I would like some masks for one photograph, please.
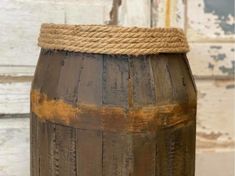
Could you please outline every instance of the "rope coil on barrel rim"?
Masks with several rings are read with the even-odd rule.
[[[106,54],[113,54],[142,55],[150,54],[167,53],[185,53],[189,51],[189,47],[185,35],[181,29],[173,28],[147,28],[129,27],[125,27],[105,25],[76,25],[54,24],[42,24],[38,41],[38,45],[44,49],[48,49],[63,50],[77,52],[93,53]]]

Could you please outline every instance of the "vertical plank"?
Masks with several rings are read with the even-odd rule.
[[[195,168],[196,150],[196,128],[197,124],[196,123],[196,119],[184,127],[183,132],[182,131],[183,135],[182,140],[184,141],[183,145],[184,149],[183,153],[185,154],[185,173],[189,174],[191,176],[191,175],[194,176],[195,172]]]
[[[79,81],[81,76],[81,71],[83,67],[83,64],[84,60],[82,56],[82,54],[78,53],[66,52],[62,52],[61,55],[64,55],[65,59],[62,62],[60,74],[60,78],[59,78],[57,90],[58,94],[58,98],[60,98],[69,103],[74,104],[77,102],[77,86],[79,85]]]
[[[39,120],[37,120],[37,133],[38,151],[38,158],[39,156],[38,165],[39,169],[37,171],[39,176],[52,175],[54,175],[54,167],[53,154],[54,156],[53,149],[53,143],[54,139],[53,138],[54,135],[53,130],[54,132],[53,126],[48,123],[43,122]],[[36,151],[37,151],[37,146],[34,146]]]
[[[163,54],[159,54],[158,56],[152,56],[151,59],[151,64],[153,72],[153,77],[154,77],[156,100],[157,104],[164,104],[169,103],[172,101],[173,97],[172,98],[173,92],[172,84],[171,79],[171,77],[169,73],[168,63],[167,56]]]
[[[130,58],[130,68],[131,76],[130,76],[133,82],[133,100],[134,106],[146,106],[150,104],[155,104],[156,99],[155,96],[154,85],[154,81],[153,77],[152,68],[150,64],[150,59],[145,56],[140,56],[142,57],[136,57]]]
[[[107,132],[103,132],[103,176],[126,176],[133,175],[133,162],[132,143],[131,135]]]
[[[49,98],[56,98],[58,95],[57,89],[60,76],[61,69],[64,62],[65,57],[58,52],[60,51],[47,51],[46,55],[49,55],[45,58],[49,61],[48,62],[47,68],[45,64],[46,69],[44,75],[43,74],[44,78],[43,83],[41,87],[41,91],[46,94]],[[40,76],[42,76],[41,75],[37,75]]]
[[[190,82],[192,87],[192,81],[190,77],[187,75],[190,73],[182,70],[186,68],[185,62],[181,61],[184,59],[182,55],[178,54],[169,54],[167,55],[168,61],[168,65],[170,77],[172,85],[173,93],[173,97],[175,102],[183,103],[187,103],[189,101],[189,97],[193,96],[194,98],[193,100],[195,100],[195,95],[187,94],[187,90],[190,85],[185,84]],[[190,93],[192,93],[191,91]],[[194,94],[194,91],[193,92]]]
[[[186,176],[194,176],[195,167],[194,169],[195,155],[194,156],[195,151],[195,122],[192,122],[188,124],[183,126],[176,126],[172,128],[167,129],[163,129],[158,133],[157,138],[157,163],[156,167],[157,175],[163,175]]]
[[[77,162],[76,160],[77,171],[77,175],[82,176],[102,176],[102,133],[101,131],[83,130],[77,129],[76,134],[76,142],[77,140],[76,147],[76,154]]]
[[[104,55],[103,72],[103,104],[108,105],[108,104],[112,105],[116,105],[126,107],[128,106],[128,82],[129,74],[128,61],[127,57],[120,57],[116,56]]]
[[[123,107],[128,107],[128,97],[129,95],[128,90],[129,68],[128,57],[122,55],[121,57],[104,55],[103,78],[103,105],[115,105]],[[125,134],[116,133],[105,131],[103,133],[103,176],[108,176],[112,175],[115,176],[121,176],[132,175],[133,171],[132,154],[132,140],[131,135]]]
[[[33,114],[31,114],[30,121],[30,154],[30,175],[33,176],[39,176],[39,157],[38,142],[38,138],[37,131],[38,133],[37,117]]]
[[[40,141],[39,156],[39,175],[65,175],[76,176],[76,169],[75,162],[76,164],[75,153],[75,130],[71,128],[60,125],[51,124],[50,122],[44,122],[38,121],[38,141]],[[61,69],[64,65],[65,56],[64,51],[62,54],[57,51],[47,51],[42,54],[42,61],[44,69],[36,74],[37,77],[43,76],[42,80],[38,79],[39,83],[38,85],[42,92],[46,94],[49,98],[53,99],[57,99],[61,95],[65,95],[67,90],[62,88],[61,83]],[[66,74],[62,76],[70,76]]]
[[[134,170],[133,175],[136,176],[154,176],[156,175],[155,171],[156,159],[156,138],[155,134],[152,134],[145,133],[141,134],[133,134],[133,145],[134,165]]]
[[[84,59],[80,77],[79,82],[79,84],[77,88],[78,97],[78,101],[79,103],[100,105],[102,104],[102,83],[103,63],[103,56],[99,54],[94,55],[88,54],[83,54],[83,59]]]
[[[55,144],[54,148],[55,168],[55,175],[64,175],[75,176],[77,175],[76,162],[76,153],[75,155],[76,149],[76,145],[75,141],[76,137],[76,130],[71,127],[68,127],[60,125],[56,125],[55,128]]]
[[[36,89],[40,90],[42,87],[44,82],[44,78],[45,79],[48,66],[50,63],[50,51],[43,49],[42,49],[39,55],[37,66],[35,72],[34,79],[32,83],[32,89]]]

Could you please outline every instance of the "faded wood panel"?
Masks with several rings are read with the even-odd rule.
[[[14,119],[0,119],[0,176],[29,176],[30,172],[30,165],[29,160],[30,162],[30,156],[29,152],[30,148],[29,143],[29,118],[16,118],[18,119],[12,118]]]
[[[0,83],[0,114],[6,114],[11,113],[9,114],[20,113],[29,113],[30,104],[29,103],[29,95],[31,84],[30,82],[22,82],[20,83]]]
[[[19,76],[17,77],[24,76],[33,76],[33,74],[35,70],[35,65],[30,66],[18,65],[12,65],[15,63],[13,62],[12,61],[11,65],[1,65],[0,63],[0,76]]]
[[[1,59],[0,66],[0,75],[33,75],[35,66],[37,62],[39,53],[39,47],[36,45],[41,23],[56,23],[79,24],[103,24],[108,22],[110,17],[109,14],[112,4],[112,0],[93,1],[91,2],[70,0],[72,1],[66,1],[62,0],[58,1],[47,1],[43,0],[37,1],[12,1],[4,0],[0,2],[0,22],[1,20],[0,29],[1,29],[0,36],[1,43],[0,44],[1,51],[0,55]],[[93,15],[95,11],[97,15]]]
[[[193,74],[197,76],[211,76],[211,78],[218,76],[230,76],[230,77],[234,75],[235,65],[234,57],[235,53],[235,47],[233,43],[192,43],[190,44],[191,48],[191,51],[187,54],[189,59],[190,65],[192,69]]]
[[[118,10],[118,24],[124,26],[133,26],[146,27],[150,27],[151,20],[150,16],[151,12],[151,1],[149,0],[122,0],[121,3],[121,5]]]
[[[210,150],[215,151],[221,149],[225,149],[234,148],[234,144],[235,138],[234,133],[235,129],[234,125],[234,114],[235,116],[234,110],[235,104],[234,99],[235,95],[234,91],[235,85],[234,81],[220,81],[212,80],[210,81],[197,81],[198,93],[198,101],[197,124],[197,147],[200,149]]]
[[[211,152],[200,152],[197,154],[196,161],[196,171],[195,175],[198,176],[233,176],[234,174],[234,158],[235,160],[234,153],[235,151],[233,150],[229,151],[225,151]]]
[[[47,4],[38,2],[28,1],[9,1],[5,0],[0,2],[0,18],[1,22],[0,26],[1,30],[0,40],[2,41],[0,45],[1,51],[0,58],[1,56],[1,65],[34,65],[36,64],[39,52],[39,48],[37,46],[37,39],[41,23],[46,22],[64,23],[64,8],[62,4],[48,3]]]
[[[230,41],[235,39],[235,33],[234,28],[235,28],[234,5],[234,0],[223,0],[225,1],[217,0],[188,0],[187,15],[187,22],[188,20],[187,29],[188,33],[187,34],[189,41]]]
[[[154,0],[152,1],[151,14],[151,26],[154,27],[165,27],[169,25],[171,27],[176,27],[184,29],[185,27],[186,19],[185,21],[186,5],[186,1],[182,0],[167,0],[163,1],[159,0]]]
[[[106,12],[107,14],[107,10],[105,8],[105,4],[102,3],[98,4],[89,4],[88,1],[85,5],[84,3],[83,5],[78,2],[74,2],[76,3],[66,3],[65,6],[65,10],[64,23],[69,24],[104,24],[108,20],[110,19],[106,17],[108,16],[103,13]],[[112,0],[108,0],[107,3],[108,6]],[[95,16],[94,14],[95,11]]]

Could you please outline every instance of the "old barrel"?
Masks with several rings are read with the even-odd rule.
[[[31,176],[193,176],[195,165],[196,96],[196,89],[186,55],[188,45],[184,34],[180,29],[166,28],[147,28],[89,25],[72,25],[42,24],[39,40],[39,45],[42,49],[39,58],[31,91]]]

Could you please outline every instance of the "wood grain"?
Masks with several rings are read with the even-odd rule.
[[[182,54],[162,54],[154,56],[142,56],[138,57],[128,56],[117,56],[94,54],[88,54],[42,50],[36,70],[32,88],[32,109],[31,124],[33,129],[31,133],[32,144],[31,151],[32,155],[31,175],[62,176],[69,175],[74,176],[78,175],[85,176],[95,175],[114,176],[154,176],[159,175],[194,176],[195,150],[195,124],[196,92],[186,56]],[[47,112],[48,117],[41,116],[39,112]],[[48,105],[49,109],[45,111],[41,108]],[[67,121],[62,124],[64,118],[72,118]],[[163,84],[167,76],[169,81]],[[164,90],[169,92],[161,96]],[[38,107],[41,111],[35,111]]]
[[[83,130],[77,129],[76,132],[76,159],[77,173],[78,175],[89,176],[102,176],[103,174],[102,164],[103,156],[102,151],[103,153],[103,135],[102,131]]]

